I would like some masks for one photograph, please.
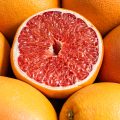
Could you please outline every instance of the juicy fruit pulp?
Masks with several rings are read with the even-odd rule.
[[[98,39],[96,34],[94,30],[90,27],[81,19],[76,17],[76,16],[69,13],[64,13],[57,11],[50,11],[44,13],[40,15],[39,14],[32,18],[27,22],[25,27],[21,30],[18,40],[19,46],[19,51],[20,53],[18,59],[18,64],[21,70],[25,72],[29,77],[41,83],[45,83],[46,85],[55,86],[68,86],[74,84],[78,81],[80,81],[86,78],[92,70],[94,65],[98,59],[99,53]]]
[[[103,45],[101,36],[97,29],[85,18],[79,14],[75,12],[58,8],[50,9],[35,14],[26,20],[19,28],[17,32],[12,46],[11,55],[11,62],[12,68],[17,78],[29,83],[50,97],[57,98],[63,98],[68,96],[82,87],[93,83],[99,71],[102,62],[103,56]]]

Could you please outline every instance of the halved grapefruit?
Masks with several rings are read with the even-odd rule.
[[[93,83],[99,71],[102,62],[103,56],[103,45],[101,36],[97,29],[85,18],[79,14],[75,12],[68,10],[57,8],[49,9],[35,14],[26,20],[19,28],[15,36],[12,48],[11,55],[11,59],[12,67],[16,77],[27,82],[40,90],[45,94],[50,97],[57,98],[62,98],[68,96],[82,87],[87,85]]]

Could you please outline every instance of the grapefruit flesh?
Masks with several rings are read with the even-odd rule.
[[[83,17],[76,13],[75,12],[61,9],[49,9],[49,10],[38,13],[26,20],[19,28],[14,41],[12,51],[13,66],[16,66],[20,74],[25,74],[26,78],[37,82],[43,85],[57,88],[73,86],[80,82],[90,79],[94,74],[98,74],[94,71],[98,71],[102,60],[103,51],[102,44],[102,40],[99,33],[94,26],[90,23]],[[13,70],[16,72],[15,67]],[[92,78],[92,83],[95,79],[95,76],[93,81]]]

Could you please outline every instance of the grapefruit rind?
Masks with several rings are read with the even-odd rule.
[[[81,15],[73,11],[59,8],[55,8],[51,9],[45,10],[41,12],[39,12],[37,13],[28,18],[26,21],[24,21],[18,29],[16,34],[14,40],[11,52],[11,61],[13,70],[15,74],[18,78],[23,80],[31,84],[41,90],[42,89],[40,88],[45,89],[41,91],[45,92],[45,90],[56,91],[63,91],[72,89],[78,89],[78,87],[81,88],[83,86],[87,86],[85,85],[90,84],[94,82],[96,78],[99,71],[100,67],[102,63],[103,57],[103,43],[101,35],[94,25]],[[88,27],[92,28],[95,32],[97,36],[98,39],[99,51],[98,59],[95,65],[94,65],[92,70],[88,76],[83,80],[79,82],[77,82],[74,84],[69,86],[65,86],[53,87],[42,83],[38,83],[38,82],[31,78],[24,72],[20,69],[18,64],[17,59],[19,57],[20,53],[18,47],[19,43],[18,42],[18,38],[22,29],[26,26],[27,22],[33,18],[34,17],[38,15],[42,15],[44,12],[48,12],[49,11],[59,11],[63,13],[70,13],[74,15],[78,18],[82,19],[88,26]],[[73,92],[75,90],[71,91]]]

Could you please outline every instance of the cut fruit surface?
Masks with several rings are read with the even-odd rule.
[[[51,97],[65,97],[69,95],[77,90],[83,86],[90,84],[94,81],[97,75],[100,68],[103,56],[103,45],[101,36],[97,30],[87,19],[80,15],[74,12],[69,10],[65,10],[58,8],[54,9],[49,9],[38,13],[32,16],[25,21],[19,28],[16,34],[12,48],[11,55],[11,61],[13,70],[16,76],[20,79],[24,80],[28,82],[39,89],[47,95]]]

